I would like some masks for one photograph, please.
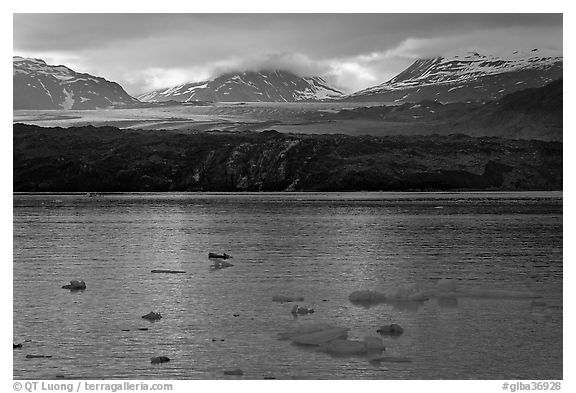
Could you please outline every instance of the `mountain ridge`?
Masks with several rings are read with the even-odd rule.
[[[311,101],[340,98],[344,95],[341,91],[331,86],[322,78],[317,76],[311,77],[301,77],[291,72],[282,70],[269,70],[267,71],[249,71],[225,73],[211,80],[187,83],[164,89],[160,89],[138,95],[138,99],[145,102],[161,102],[171,100],[182,102],[206,101],[221,102],[282,102]]]
[[[425,100],[434,100],[442,102],[451,102],[473,100],[495,100],[506,94],[528,88],[543,86],[562,77],[563,69],[563,57],[556,54],[537,49],[527,52],[515,52],[506,58],[481,54],[474,52],[453,55],[449,57],[437,57],[417,60],[404,70],[388,81],[353,93],[344,97],[343,100],[353,101],[415,102]]]
[[[131,96],[117,83],[104,78],[85,73],[79,73],[64,65],[50,65],[41,59],[13,56],[13,109],[99,109],[136,104],[140,102]]]

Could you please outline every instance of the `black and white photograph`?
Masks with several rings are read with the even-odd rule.
[[[491,381],[485,391],[564,390],[563,147],[563,12],[450,13],[320,12],[223,12],[129,13],[13,13],[13,124],[7,144],[11,159],[11,250],[13,351],[10,388],[14,391],[180,390],[169,381],[257,380],[272,390],[280,386],[263,380],[380,380],[385,390],[387,381]]]

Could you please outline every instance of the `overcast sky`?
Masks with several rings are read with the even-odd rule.
[[[553,50],[562,55],[562,14],[14,14],[14,55],[42,58],[50,64],[63,64],[79,72],[85,72],[118,82],[132,95],[159,88],[173,86],[184,82],[204,80],[227,71],[279,68],[289,70],[303,76],[320,75],[334,85],[348,92],[382,83],[397,74],[418,58],[445,55],[456,52],[475,51],[487,54],[506,55],[518,50],[537,48]]]

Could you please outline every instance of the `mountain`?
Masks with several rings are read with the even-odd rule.
[[[387,82],[357,92],[345,97],[346,101],[415,102],[429,99],[444,102],[452,102],[474,100],[494,100],[510,93],[528,88],[541,87],[563,76],[563,57],[549,51],[534,49],[528,52],[516,52],[505,58],[471,53],[417,60],[405,70]]]
[[[127,94],[120,85],[102,78],[83,73],[78,73],[67,67],[60,65],[48,65],[43,60],[16,56],[13,59],[13,109],[95,109],[112,107],[139,103],[136,99]]]
[[[13,188],[14,192],[129,191],[346,191],[473,190],[562,190],[563,168],[563,143],[528,140],[514,140],[491,137],[474,138],[466,135],[397,135],[380,137],[370,136],[282,134],[272,130],[260,132],[202,132],[194,133],[163,130],[123,130],[112,127],[94,127],[46,128],[16,123],[13,127]]]
[[[171,100],[183,102],[203,101],[224,102],[286,102],[318,100],[339,98],[343,96],[342,92],[328,85],[326,81],[319,77],[301,77],[286,71],[273,70],[275,71],[228,73],[208,81],[189,83],[169,88],[154,91],[137,96],[139,100],[147,102],[159,102]]]
[[[459,133],[477,137],[490,136],[513,139],[534,139],[548,141],[563,141],[563,78],[542,87],[525,89],[505,95],[499,99],[486,102],[464,102],[442,103],[430,100],[426,100],[415,103],[362,107],[329,112],[310,111],[303,114],[303,118],[310,122],[347,122],[351,125],[346,128],[352,129],[357,122],[369,121],[378,123],[377,129],[383,134],[440,134],[444,135]]]

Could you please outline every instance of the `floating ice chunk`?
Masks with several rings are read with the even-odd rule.
[[[314,313],[314,309],[306,307],[301,307],[296,304],[297,305],[294,305],[291,311],[292,314],[295,315],[302,315]]]
[[[213,259],[228,259],[232,258],[232,256],[226,253],[221,254],[209,252],[208,258]]]
[[[361,355],[367,353],[366,344],[362,341],[355,341],[343,339],[336,339],[327,343],[320,348],[321,351],[333,354],[342,355]]]
[[[340,328],[336,327],[331,329],[324,330],[302,335],[296,336],[292,338],[292,342],[296,344],[303,345],[310,345],[317,346],[329,342],[333,340],[342,338],[346,338],[349,330],[348,328]]]
[[[349,295],[349,300],[354,303],[362,303],[375,304],[385,302],[387,298],[385,294],[373,291],[366,290],[357,291],[353,292]]]
[[[159,356],[157,357],[153,357],[151,358],[151,362],[152,364],[156,364],[168,362],[171,360],[166,356]]]
[[[371,291],[369,290],[355,291],[349,295],[349,300],[354,303],[359,303],[374,304],[398,301],[424,301],[429,299],[429,295],[423,291],[415,284],[406,284],[395,289],[384,292]]]
[[[498,299],[532,299],[541,298],[541,296],[529,291],[525,291],[502,289],[497,289],[484,286],[475,285],[473,286],[464,286],[453,279],[440,279],[436,286],[431,292],[432,295],[438,298],[475,298]]]
[[[226,370],[222,373],[225,375],[241,376],[244,374],[242,370],[238,368],[236,369],[230,370]]]
[[[477,288],[463,291],[462,297],[488,298],[499,299],[532,299],[542,297],[530,292],[511,290],[503,290],[485,289]]]
[[[340,355],[362,355],[378,353],[385,349],[381,339],[376,337],[366,337],[363,341],[340,339],[331,340],[320,347],[320,351],[326,352],[331,354]]]
[[[146,319],[150,321],[157,321],[161,319],[162,317],[160,313],[155,312],[151,311],[151,312],[141,317],[144,319]]]
[[[459,304],[457,299],[456,297],[452,297],[440,296],[441,297],[437,297],[437,302],[440,307],[445,308],[457,308]]]
[[[364,338],[364,342],[366,346],[366,351],[369,352],[380,352],[385,349],[382,339],[378,337],[367,336]]]
[[[446,292],[457,291],[458,287],[458,285],[457,280],[451,279],[443,278],[438,281],[436,285],[438,290]]]
[[[82,280],[71,280],[70,283],[63,286],[62,287],[63,289],[78,290],[85,290],[86,288],[86,283]]]
[[[402,334],[404,330],[400,325],[396,324],[392,324],[390,325],[385,325],[381,327],[377,330],[377,332],[383,335],[398,336]]]
[[[388,292],[387,294],[390,299],[399,300],[404,300],[419,301],[428,300],[429,296],[425,293],[415,284],[407,284],[399,287],[394,291]]]

